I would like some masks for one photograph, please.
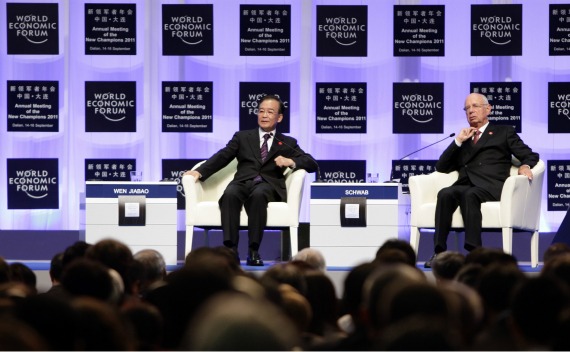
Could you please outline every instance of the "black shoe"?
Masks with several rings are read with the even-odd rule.
[[[467,243],[465,243],[464,248],[465,250],[469,252],[473,251],[477,247]]]
[[[430,268],[432,267],[432,263],[435,259],[437,255],[437,253],[434,253],[429,260],[425,262],[424,267],[425,268]]]
[[[251,250],[250,248],[246,263],[249,266],[263,266],[264,264],[257,250]]]

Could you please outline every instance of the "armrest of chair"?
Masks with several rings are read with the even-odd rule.
[[[510,227],[529,230],[536,230],[538,227],[538,216],[541,204],[540,199],[533,199],[535,194],[541,194],[541,192],[533,192],[533,188],[538,187],[542,190],[542,185],[538,183],[543,179],[529,181],[527,177],[522,175],[517,175],[508,177],[503,187],[500,203],[501,219],[501,223],[503,227]]]
[[[301,195],[303,188],[304,183],[307,172],[303,168],[295,171],[288,175],[287,184],[287,202],[291,207],[291,205],[300,204]]]
[[[194,176],[186,175],[182,177],[182,182],[185,195],[186,207],[186,217],[193,217],[195,213],[191,210],[196,208],[198,203],[203,199],[203,187],[202,182],[195,182]]]
[[[298,169],[293,172],[287,176],[287,202],[291,211],[291,215],[297,216],[297,223],[300,210],[301,200],[305,179],[307,172],[303,169]]]
[[[438,193],[442,188],[447,187],[454,183],[458,177],[458,172],[452,172],[447,174],[438,172],[437,171],[430,174],[424,175],[419,175],[411,176],[408,181],[410,193],[411,207],[411,215],[410,222],[412,226],[418,226],[421,222],[422,216],[426,216],[420,211],[420,208],[423,204],[436,202]]]
[[[422,204],[436,201],[438,192],[443,188],[451,185],[458,179],[458,172],[452,172],[447,174],[438,172],[434,172],[426,175],[417,175],[409,177],[409,186],[412,203]]]

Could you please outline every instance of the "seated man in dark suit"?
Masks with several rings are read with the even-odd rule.
[[[277,124],[281,122],[283,117],[284,106],[278,96],[268,95],[260,99],[258,107],[258,128],[251,130],[236,132],[228,144],[195,170],[186,172],[185,175],[192,175],[197,180],[204,181],[231,162],[236,157],[238,161],[237,172],[220,199],[221,220],[224,237],[224,245],[232,249],[239,261],[238,251],[240,212],[243,205],[248,215],[249,254],[246,265],[262,266],[263,262],[258,252],[267,220],[267,203],[273,201],[286,201],[287,195],[284,172],[287,168],[302,169],[312,172],[317,171],[317,163],[312,157],[301,149],[294,138],[282,134],[276,131]]]
[[[527,176],[530,182],[532,178],[531,168],[535,166],[540,156],[524,143],[511,126],[505,126],[489,124],[488,116],[492,108],[485,96],[477,93],[471,93],[466,99],[464,109],[470,127],[462,129],[455,139],[442,154],[436,165],[437,171],[447,173],[454,171],[459,171],[458,180],[451,186],[443,189],[438,193],[435,218],[434,252],[430,260],[425,263],[425,267],[431,267],[431,262],[437,254],[447,250],[447,239],[452,220],[452,215],[459,205],[465,227],[465,249],[469,251],[482,245],[481,236],[482,221],[481,208],[481,203],[489,201],[499,201],[504,183],[510,174],[511,160],[513,155],[522,163],[517,174]]]

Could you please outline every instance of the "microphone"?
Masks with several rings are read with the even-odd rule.
[[[296,156],[302,156],[307,154],[308,153],[303,154],[298,152],[298,150],[294,148],[284,141],[280,139],[275,135],[276,136],[273,136],[276,141],[281,143],[288,147],[289,149],[293,150],[296,154]],[[317,169],[317,178],[315,182],[321,183],[322,182],[323,182],[321,177],[320,168],[316,160],[311,156],[311,158],[314,162]]]
[[[408,157],[425,149],[441,142],[449,138],[455,137],[455,133],[451,133],[450,135],[439,140],[426,146],[412,152],[397,160],[400,161]],[[393,178],[394,168],[393,170],[393,166],[391,169],[390,180],[385,182],[391,183],[395,183],[398,181],[394,181]]]

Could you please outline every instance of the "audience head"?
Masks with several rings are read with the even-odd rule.
[[[549,261],[556,258],[560,256],[569,256],[570,254],[570,245],[567,244],[562,242],[557,242],[559,243],[554,243],[549,246],[545,251],[543,255],[544,266],[548,265]]]
[[[358,323],[359,312],[362,307],[363,297],[363,287],[365,282],[368,277],[377,267],[377,265],[372,263],[363,263],[355,267],[349,272],[344,281],[344,286],[340,310],[341,308],[341,314],[350,314],[355,319],[355,323]]]
[[[172,272],[167,276],[165,285],[150,292],[146,299],[146,301],[156,306],[162,314],[165,322],[164,331],[163,347],[167,349],[177,348],[188,323],[204,303],[207,300],[215,294],[233,290],[232,284],[232,280],[235,275],[230,275],[226,269],[218,266],[206,266],[202,267],[190,265],[178,270]]]
[[[372,273],[368,276],[363,288],[364,306],[365,306],[368,324],[373,330],[380,331],[389,321],[389,312],[392,300],[402,288],[417,283],[423,283],[427,282],[425,275],[419,270],[406,264],[393,264],[379,267]]]
[[[63,253],[56,253],[52,258],[50,265],[49,273],[52,284],[57,284],[60,282],[62,273],[63,271]]]
[[[4,351],[44,351],[49,350],[50,347],[44,339],[32,328],[28,325],[17,319],[8,318],[0,319],[0,348]]]
[[[403,285],[389,297],[390,301],[390,305],[388,306],[386,318],[389,324],[397,322],[413,316],[419,316],[431,320],[448,321],[450,314],[446,299],[442,292],[435,286],[425,281],[419,281]]]
[[[32,294],[37,294],[37,279],[35,273],[27,266],[18,262],[16,262],[9,265],[10,271],[10,280],[13,282],[18,282],[22,283],[27,286]]]
[[[229,248],[225,249],[221,247],[211,248],[213,247],[201,247],[191,251],[186,257],[185,262],[186,267],[200,268],[201,267],[209,267],[215,270],[222,270],[228,273],[228,275],[233,275],[242,272],[241,268],[237,264],[234,255]]]
[[[461,346],[457,340],[457,335],[451,334],[446,325],[432,320],[428,320],[420,316],[412,316],[412,317],[404,319],[388,326],[380,338],[374,344],[376,350],[389,351],[448,351],[461,350]]]
[[[180,348],[184,350],[250,350],[273,351],[292,350],[299,345],[299,341],[297,329],[284,313],[265,300],[253,299],[249,296],[237,293],[228,293],[218,295],[209,300],[200,310],[186,331],[186,335]]]
[[[133,256],[131,250],[126,244],[114,239],[104,239],[99,241],[89,248],[86,253],[86,258],[99,262],[109,268],[114,270],[119,273],[125,284],[125,287],[129,287],[128,279],[128,272],[133,260]]]
[[[518,266],[493,264],[482,270],[480,280],[476,288],[483,302],[487,316],[486,319],[493,321],[502,313],[509,309],[512,297],[513,291],[528,278]]]
[[[338,301],[334,286],[330,278],[323,273],[318,271],[313,271],[305,275],[305,279],[307,284],[307,290],[306,297],[311,307],[312,313],[312,318],[309,331],[315,334],[323,336],[326,330],[338,330],[337,322],[338,316]]]
[[[243,270],[240,263],[239,259],[236,255],[234,251],[229,247],[223,246],[217,246],[213,248],[216,253],[226,258],[230,270],[234,273],[239,274],[243,273]]]
[[[64,271],[62,275],[61,282],[62,286],[74,297],[86,296],[98,299],[107,302],[111,302],[114,298],[114,284],[108,268],[102,264],[98,262],[84,258],[79,258],[70,263]]]
[[[415,267],[417,259],[416,254],[414,250],[408,242],[403,240],[397,239],[389,239],[380,246],[376,253],[375,262],[387,262],[392,263],[399,262],[403,259],[405,260],[404,263]],[[395,249],[405,255],[403,256],[398,256],[394,251]]]
[[[141,281],[140,288],[142,292],[146,292],[151,287],[164,280],[167,274],[165,261],[161,253],[153,249],[144,249],[134,254],[133,257],[136,263],[139,263],[139,267],[141,271],[140,276]]]
[[[546,262],[541,271],[541,275],[551,277],[570,287],[570,255],[558,255],[551,258]]]
[[[465,264],[478,264],[484,267],[492,264],[511,265],[518,265],[517,259],[513,255],[505,253],[502,249],[482,247],[477,247],[466,255]]]
[[[84,257],[88,249],[92,245],[82,241],[78,241],[66,248],[63,253],[62,264],[64,270],[70,263],[76,259]]]
[[[135,345],[132,335],[128,332],[126,322],[120,318],[118,310],[100,300],[85,296],[73,299],[72,306],[77,314],[78,347],[77,350],[90,351],[120,351],[133,350]]]
[[[471,263],[463,265],[456,275],[455,280],[468,286],[474,288],[478,287],[481,277],[483,270],[483,266],[479,264],[475,263]]]
[[[10,281],[10,267],[8,263],[3,259],[5,258],[0,257],[0,284],[6,283]]]
[[[281,301],[280,305],[287,316],[289,317],[296,327],[299,333],[304,332],[308,330],[312,319],[312,310],[309,301],[294,288],[287,284],[279,284],[279,290],[281,294]]]
[[[261,282],[263,283],[267,280],[273,281],[277,283],[282,283],[290,285],[303,295],[306,295],[307,291],[307,285],[304,273],[298,266],[291,263],[283,263],[279,264],[276,264],[269,268],[261,277]]]
[[[542,276],[530,278],[524,282],[515,290],[511,306],[512,318],[512,326],[514,334],[517,338],[518,344],[518,348],[522,350],[545,350],[549,349],[559,322],[559,314],[563,311],[568,308],[570,300],[567,287],[551,277]]]
[[[77,340],[77,336],[78,332],[77,327],[77,314],[70,304],[70,300],[64,300],[45,295],[34,295],[18,301],[13,314],[20,320],[32,328],[38,333],[48,346],[45,350],[60,351],[70,351],[78,349]]]
[[[120,313],[122,318],[125,319],[132,328],[134,336],[135,350],[140,351],[156,351],[161,350],[161,343],[163,335],[164,325],[162,316],[159,310],[154,306],[150,304],[142,302],[139,302],[135,304],[121,309]]]
[[[326,272],[326,261],[322,253],[318,250],[313,248],[307,247],[298,252],[292,259],[294,261],[302,261],[307,263],[311,265],[314,269],[322,272]]]
[[[465,262],[465,257],[462,253],[454,251],[445,251],[438,254],[432,263],[432,271],[434,276],[438,281],[445,280],[453,280],[459,271],[463,266]]]
[[[458,332],[460,337],[457,341],[461,343],[462,350],[472,345],[473,341],[476,335],[480,330],[482,325],[485,312],[481,298],[475,289],[456,281],[447,280],[436,286],[442,291],[446,298],[449,308],[450,315],[448,322],[452,327],[449,332]]]

